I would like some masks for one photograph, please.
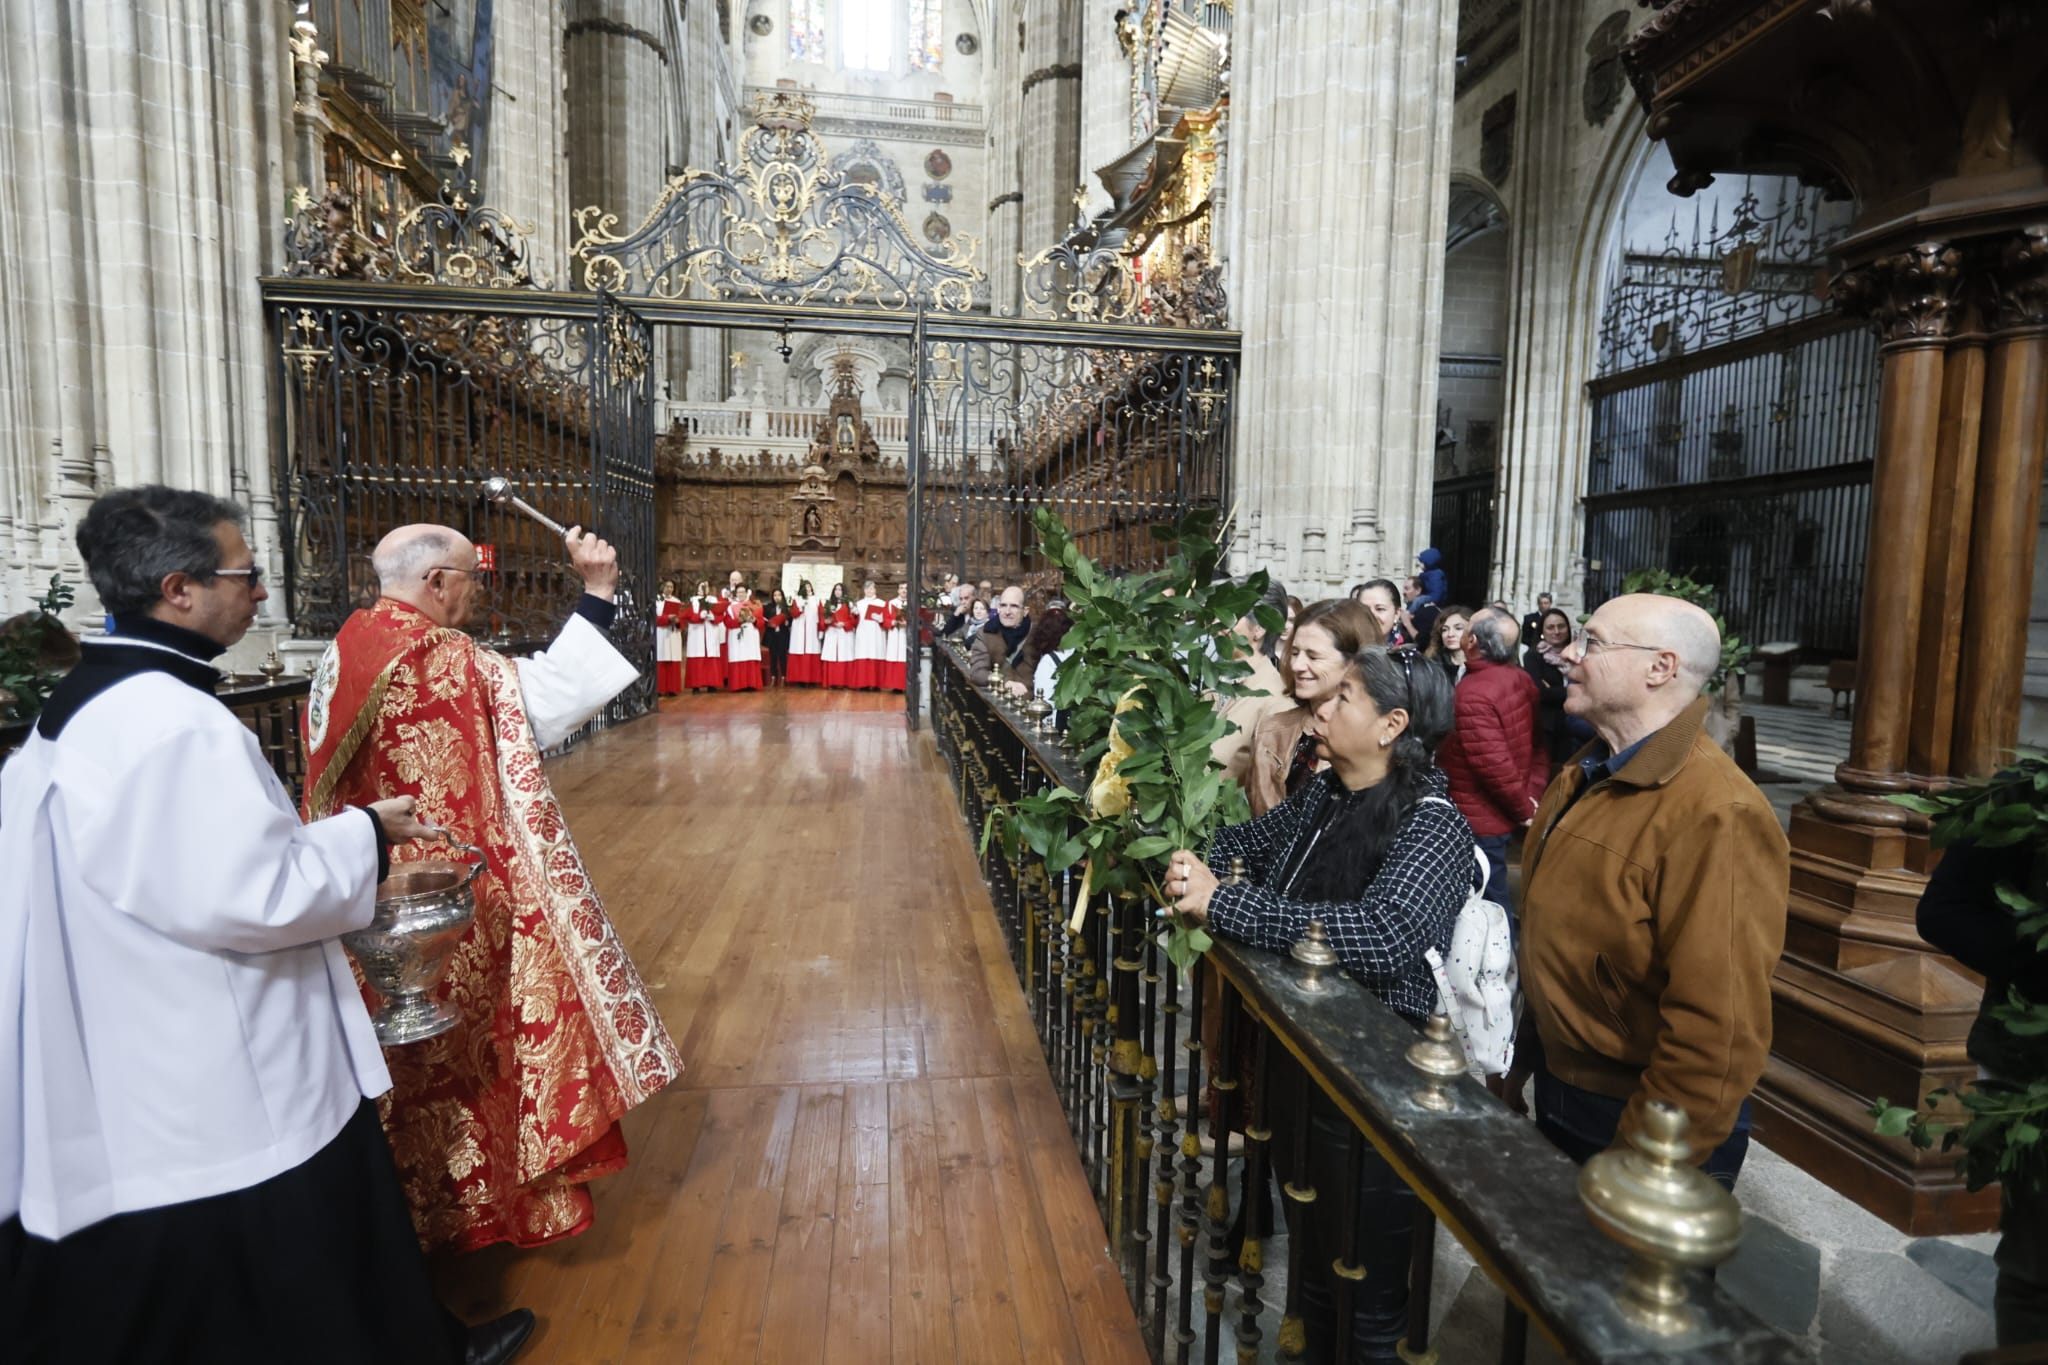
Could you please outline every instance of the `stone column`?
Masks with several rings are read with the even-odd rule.
[[[57,571],[82,584],[73,536],[76,520],[95,495],[113,484],[158,480],[244,499],[252,512],[251,541],[270,568],[279,567],[271,486],[270,347],[254,282],[278,263],[278,215],[295,170],[289,119],[293,96],[287,10],[268,0],[121,0],[117,4],[69,0],[67,17],[53,20],[45,7],[0,7],[0,65],[16,77],[0,100],[0,168],[14,192],[0,200],[0,244],[7,287],[0,291],[0,352],[12,421],[3,434],[11,530],[0,610],[16,610]],[[97,609],[86,592],[75,619],[96,625]]]
[[[1074,222],[1073,194],[1082,179],[1079,161],[1083,0],[1024,0],[1025,29],[1020,90],[1022,100],[1019,136],[1022,252],[1032,255],[1060,239]]]
[[[1246,337],[1236,432],[1240,509],[1254,567],[1267,567],[1306,600],[1377,574],[1400,572],[1427,542],[1457,7],[1437,0],[1386,7],[1314,0],[1301,4],[1252,7],[1238,18],[1234,142],[1244,239],[1238,246],[1235,321]]]

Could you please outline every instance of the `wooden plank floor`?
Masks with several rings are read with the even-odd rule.
[[[596,1226],[580,1238],[531,1252],[497,1248],[436,1266],[446,1301],[471,1321],[523,1304],[542,1323],[524,1360],[540,1365],[927,1362],[1144,1362],[1145,1353],[939,760],[927,735],[906,732],[900,697],[804,690],[667,699],[659,715],[602,735],[550,768],[582,853],[689,1066],[684,1080],[626,1118],[631,1167],[596,1185]]]

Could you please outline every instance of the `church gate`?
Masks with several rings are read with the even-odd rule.
[[[474,180],[444,180],[436,200],[407,203],[405,183],[294,194],[285,276],[262,281],[284,393],[278,451],[285,598],[297,637],[324,638],[376,594],[367,554],[387,529],[412,520],[447,523],[476,541],[486,569],[477,631],[509,647],[547,639],[572,606],[579,587],[551,533],[479,493],[494,474],[555,519],[592,528],[620,547],[622,574],[616,642],[648,675],[610,708],[615,721],[652,708],[652,610],[660,579],[690,565],[660,551],[664,468],[657,468],[657,373],[689,329],[743,329],[904,347],[911,372],[900,459],[884,458],[873,420],[843,393],[815,415],[803,466],[741,450],[722,477],[758,485],[746,508],[790,553],[858,552],[842,569],[926,586],[944,572],[1053,586],[1036,562],[1029,513],[1041,504],[1060,512],[1085,550],[1111,569],[1144,567],[1157,554],[1148,530],[1198,507],[1227,508],[1238,335],[1220,329],[1224,298],[1207,256],[1207,181],[1181,149],[1144,190],[1025,264],[1019,317],[993,317],[971,239],[919,244],[893,200],[832,170],[799,91],[763,96],[733,166],[676,175],[639,226],[622,234],[615,216],[582,209],[566,287],[538,279],[525,228],[485,203]],[[851,546],[828,530],[841,477],[858,492],[871,488],[900,532]],[[907,705],[915,725],[917,655]]]

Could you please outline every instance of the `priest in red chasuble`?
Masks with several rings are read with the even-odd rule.
[[[478,592],[476,550],[452,529],[420,524],[391,532],[372,556],[382,596],[349,618],[319,665],[305,714],[307,813],[314,817],[386,796],[417,796],[421,819],[486,852],[487,870],[475,883],[477,911],[437,994],[461,1008],[461,1023],[440,1037],[385,1050],[393,1085],[380,1108],[423,1245],[472,1250],[500,1240],[527,1247],[580,1232],[593,1217],[587,1181],[622,1169],[628,1159],[617,1121],[682,1073],[682,1061],[611,925],[554,798],[539,756],[637,678],[637,671],[607,640],[619,570],[613,548],[573,527],[564,539],[587,591],[548,651],[516,662],[485,648],[462,631]],[[446,856],[432,843],[393,849],[393,858]]]

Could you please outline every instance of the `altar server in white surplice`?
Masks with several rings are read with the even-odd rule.
[[[808,579],[800,580],[797,592],[790,605],[791,616],[789,658],[787,681],[794,684],[817,685],[823,682],[821,657],[822,635],[819,620],[819,601]]]
[[[887,648],[887,605],[877,594],[875,581],[869,580],[863,583],[863,595],[853,606],[855,625],[853,644],[853,665],[851,686],[866,690],[874,690],[885,686],[883,670]]]
[[[368,924],[391,842],[425,834],[404,797],[303,825],[250,730],[215,698],[215,657],[244,635],[265,593],[233,502],[155,485],[107,494],[81,520],[77,542],[116,632],[92,642],[41,713],[34,733],[0,773],[0,1155],[0,1336],[8,1359],[86,1365],[181,1361],[464,1364],[511,1360],[534,1324],[523,1310],[469,1330],[436,1302],[373,1101],[391,1082],[338,934]]]

